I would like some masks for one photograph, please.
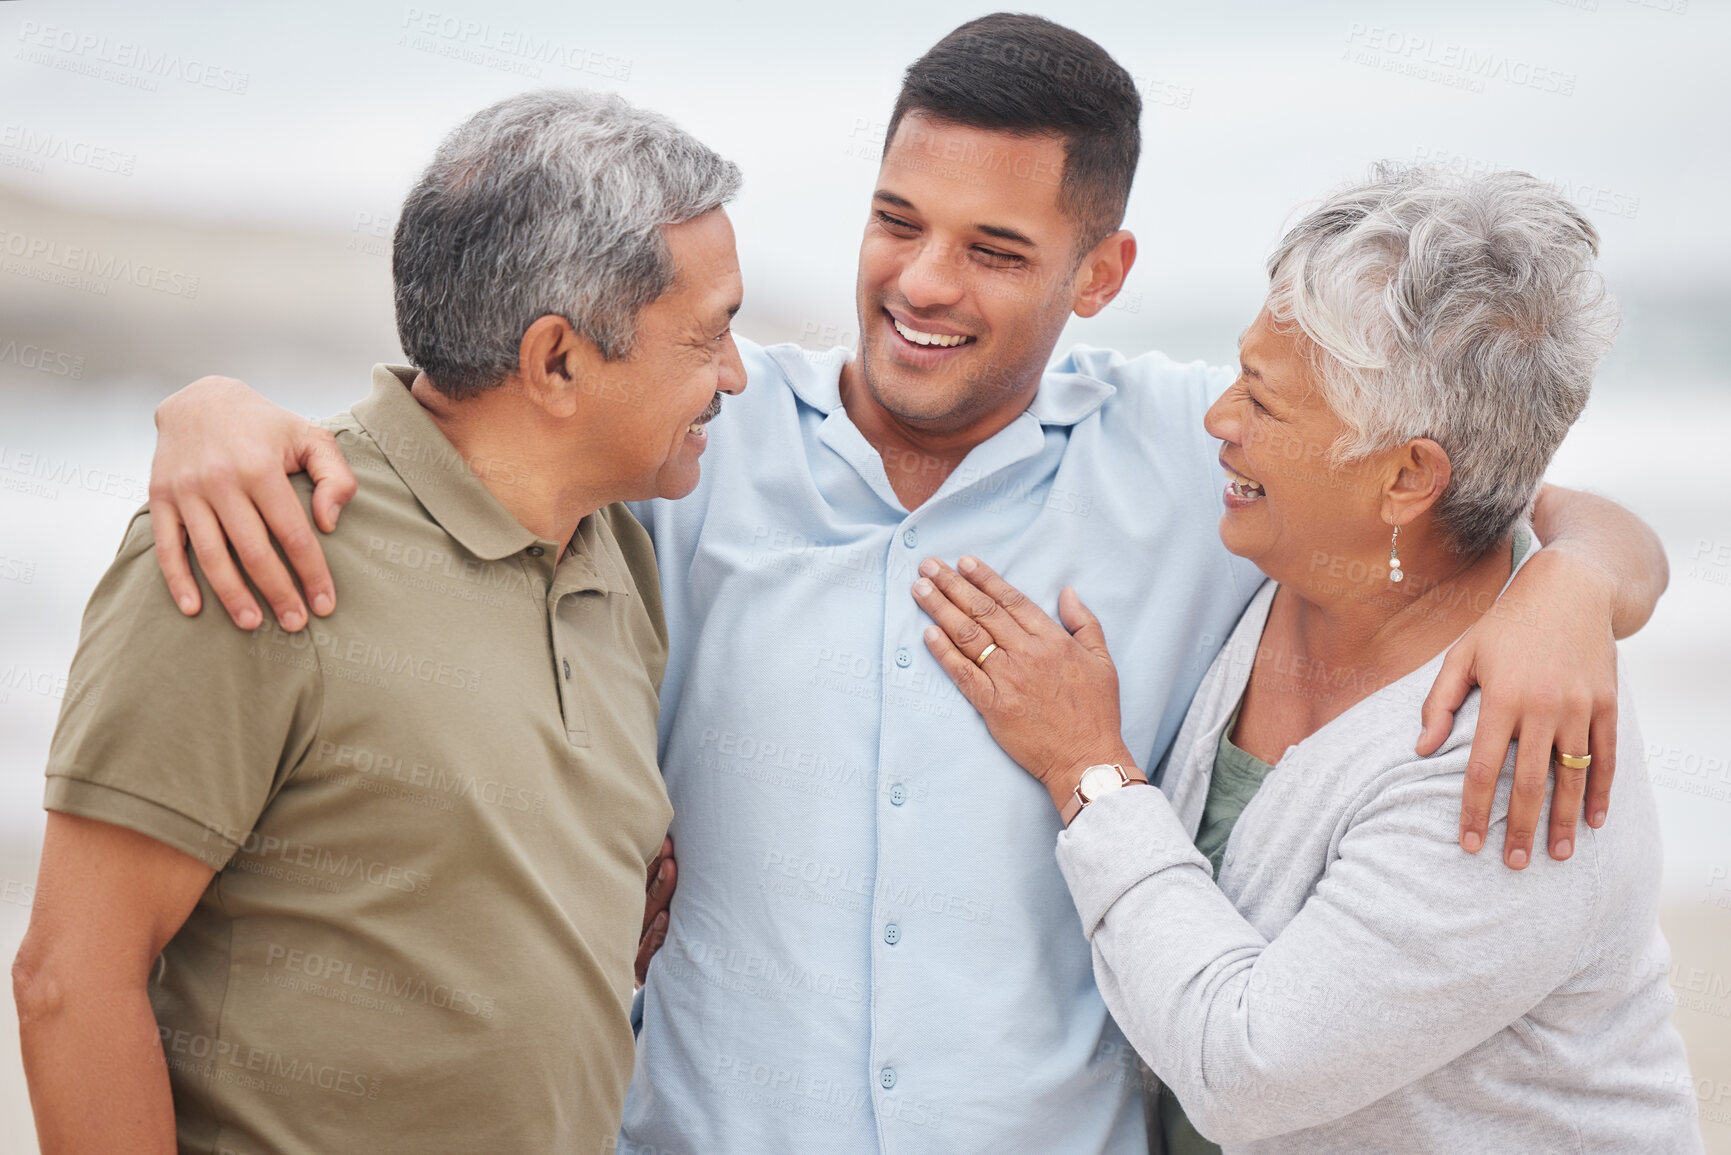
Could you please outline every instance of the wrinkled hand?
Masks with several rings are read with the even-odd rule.
[[[1462,798],[1460,844],[1471,853],[1484,846],[1491,805],[1510,741],[1519,739],[1504,845],[1505,864],[1519,870],[1528,864],[1551,770],[1557,775],[1550,808],[1548,847],[1554,860],[1572,856],[1584,792],[1589,825],[1597,829],[1606,819],[1617,756],[1617,655],[1612,634],[1609,594],[1550,551],[1540,551],[1523,567],[1499,600],[1451,649],[1422,709],[1424,728],[1416,752],[1428,756],[1447,738],[1453,716],[1473,684],[1481,686],[1481,705]],[[1569,770],[1552,760],[1552,746],[1565,753],[1592,755],[1591,770]]]
[[[670,836],[665,838],[659,853],[649,866],[647,874],[646,900],[639,948],[635,963],[636,985],[640,987],[644,984],[650,961],[665,941],[669,919],[668,907],[675,888],[677,871],[673,841]]]
[[[1136,764],[1122,742],[1118,679],[1099,623],[1069,586],[1059,594],[1061,625],[976,558],[963,556],[955,570],[933,558],[922,562],[913,597],[937,624],[924,631],[927,645],[964,697],[979,710],[992,735],[1007,753],[1043,784],[1061,810],[1088,765],[1117,762],[1128,770]],[[997,646],[981,664],[976,660],[989,644]]]
[[[158,563],[183,614],[198,614],[202,599],[184,550],[189,537],[208,582],[236,625],[249,631],[263,622],[262,612],[229,553],[229,544],[285,630],[296,631],[307,624],[307,606],[270,541],[274,535],[300,579],[315,614],[327,615],[335,608],[335,589],[322,552],[287,475],[305,470],[314,482],[313,512],[321,531],[334,531],[341,508],[355,495],[357,483],[332,434],[271,403],[237,380],[206,376],[165,399],[155,411],[159,438],[151,472],[149,500]]]

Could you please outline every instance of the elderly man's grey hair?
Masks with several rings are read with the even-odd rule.
[[[1524,173],[1506,171],[1464,180],[1431,168],[1382,165],[1368,181],[1335,193],[1291,228],[1270,260],[1270,313],[1277,323],[1296,323],[1310,340],[1323,399],[1348,427],[1330,454],[1338,466],[1417,437],[1431,437],[1450,455],[1452,480],[1434,508],[1455,552],[1473,558],[1501,541],[1530,509],[1554,451],[1585,406],[1597,366],[1617,333],[1616,311],[1592,265],[1598,246],[1598,233],[1575,205],[1553,187]]]
[[[522,334],[540,315],[562,315],[610,361],[631,355],[639,313],[672,286],[676,272],[661,229],[700,216],[729,202],[740,186],[739,170],[665,117],[633,106],[614,94],[554,89],[515,95],[480,112],[449,134],[405,202],[394,237],[393,264],[398,331],[403,350],[444,394],[461,400],[494,387],[517,368]]]

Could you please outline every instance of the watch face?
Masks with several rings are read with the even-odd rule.
[[[1119,770],[1110,765],[1095,765],[1085,770],[1080,781],[1080,792],[1085,800],[1092,801],[1105,791],[1121,785]]]

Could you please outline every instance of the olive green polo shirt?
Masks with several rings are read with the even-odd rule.
[[[87,609],[48,769],[47,807],[129,827],[203,860],[218,872],[163,954],[149,985],[172,1085],[183,1152],[599,1152],[616,1137],[635,1050],[628,1017],[646,871],[672,816],[656,760],[657,695],[667,647],[650,539],[621,505],[585,517],[567,554],[515,522],[475,473],[514,483],[503,463],[465,463],[405,387],[414,371],[377,367],[368,398],[330,422],[361,486],[323,546],[340,593],[338,610],[300,633],[235,630],[210,594],[198,619],[182,618],[158,576],[147,513],[139,512]]]

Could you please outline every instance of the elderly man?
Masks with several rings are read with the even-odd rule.
[[[375,369],[372,394],[327,425],[363,483],[326,551],[349,596],[309,634],[183,621],[158,586],[149,515],[139,513],[87,609],[72,682],[48,762],[48,823],[35,910],[14,969],[26,1071],[44,1152],[596,1152],[616,1134],[632,1061],[631,992],[647,865],[662,844],[671,810],[655,758],[656,707],[666,639],[650,540],[620,501],[685,495],[697,484],[708,422],[744,379],[728,330],[742,290],[726,203],[738,188],[737,169],[663,118],[601,95],[550,91],[509,99],[475,116],[447,139],[404,205],[393,261],[399,332],[421,372]]]
[[[1220,548],[1217,447],[1200,432],[1202,415],[1231,372],[1083,349],[1046,368],[1067,318],[1098,314],[1121,288],[1137,245],[1121,224],[1139,152],[1139,99],[1127,74],[1093,41],[1038,17],[997,14],[957,28],[908,70],[870,200],[859,263],[860,352],[744,347],[752,390],[720,420],[728,426],[690,499],[634,506],[656,540],[671,639],[660,743],[683,867],[666,946],[651,965],[620,1152],[1130,1152],[1147,1150],[1135,1056],[1108,1016],[1052,850],[1060,826],[1042,788],[1015,770],[927,653],[910,587],[926,554],[980,553],[1043,603],[1074,582],[1115,638],[1125,701],[1139,703],[1126,738],[1141,765],[1159,765],[1202,675],[1260,578]],[[1581,750],[1593,701],[1615,704],[1612,635],[1642,622],[1662,582],[1623,562],[1630,521],[1589,500],[1551,492],[1538,505],[1542,549],[1508,595],[1524,608],[1486,622],[1456,649],[1439,702],[1470,663],[1483,683],[1490,786],[1516,724],[1524,736],[1560,727],[1554,700],[1572,704],[1557,743]],[[318,451],[303,423],[218,380],[160,410],[159,507],[179,511],[202,555],[224,556],[215,516],[249,553],[277,525],[318,613],[335,595],[298,507],[277,517],[280,476],[245,493],[220,481],[238,466],[257,477]],[[283,615],[305,615],[281,564],[271,551],[254,571]],[[1553,808],[1552,852],[1581,809],[1578,779]],[[243,586],[223,590],[230,612],[259,613]],[[1538,807],[1508,851],[1524,863]],[[343,473],[327,458],[319,470],[339,498]],[[1525,776],[1545,774],[1546,733]],[[1446,736],[1447,710],[1433,709],[1431,738]],[[1663,572],[1656,545],[1640,561]]]

